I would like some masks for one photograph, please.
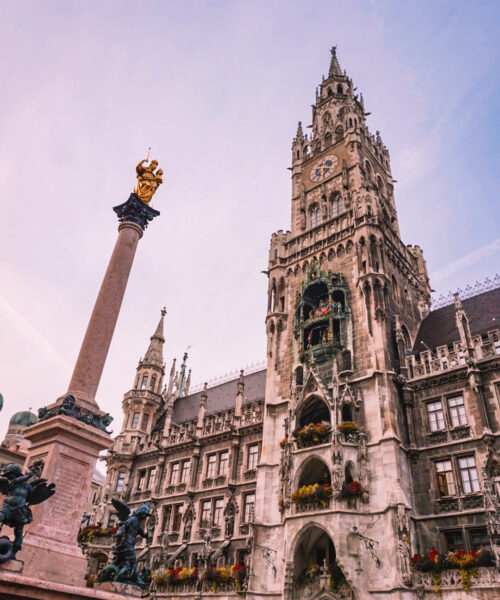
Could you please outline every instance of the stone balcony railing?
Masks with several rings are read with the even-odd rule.
[[[430,350],[423,350],[418,356],[414,355],[410,356],[406,359],[408,370],[410,374],[410,379],[415,379],[431,375],[438,374],[462,368],[466,366],[467,356],[465,352],[460,346],[459,342],[454,342],[454,351],[450,351],[446,346],[436,348],[435,352]],[[490,337],[486,340],[476,336],[473,340],[474,348],[473,352],[476,360],[488,359],[500,354],[500,344],[498,341],[498,330],[490,332]]]
[[[475,494],[470,494],[460,497],[447,497],[438,499],[435,503],[436,513],[457,512],[479,508],[484,508],[484,499],[482,494],[473,493]]]
[[[222,583],[218,583],[215,592],[211,582],[199,581],[191,583],[171,585],[167,584],[152,584],[151,590],[154,594],[154,598],[166,598],[179,597],[191,600],[201,592],[205,598],[205,593],[211,597],[221,596],[239,598],[234,581],[232,580]]]
[[[292,514],[298,514],[315,512],[328,509],[331,503],[331,498],[327,498],[321,504],[319,501],[305,502],[291,502],[291,508]]]
[[[495,567],[478,567],[479,578],[472,577],[471,590],[482,588],[492,588],[492,593],[491,598],[500,597],[500,571]],[[462,590],[462,580],[460,571],[456,569],[448,570],[442,572],[441,577],[440,590],[444,591],[453,589]],[[427,591],[434,591],[434,585],[432,573],[428,572],[415,572],[413,575],[413,583],[415,587],[422,587]]]

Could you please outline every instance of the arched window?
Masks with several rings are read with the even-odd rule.
[[[327,94],[329,97],[333,96],[333,92],[331,88],[328,88],[328,90]]]
[[[339,94],[343,94],[343,88],[341,84],[338,84],[337,87],[337,93]]]
[[[342,422],[349,422],[353,421],[352,408],[350,404],[344,404],[342,407],[341,414]]]
[[[351,462],[347,462],[345,466],[345,480],[343,484],[348,485],[354,481],[355,474],[354,470],[354,466]]]
[[[330,423],[330,410],[326,403],[321,399],[317,397],[312,397],[305,402],[300,411],[297,422],[299,429],[310,424],[325,422]]]
[[[335,136],[336,142],[340,141],[343,139],[344,131],[342,126],[340,125],[339,124],[335,130]]]
[[[325,136],[325,147],[329,147],[332,143],[332,135],[329,131]]]
[[[343,202],[341,195],[337,192],[332,196],[331,205],[331,214],[332,218],[335,217],[340,214],[344,211]]]
[[[299,159],[300,159],[300,150],[297,150],[296,153],[296,158]]]
[[[311,209],[311,214],[310,212],[311,218],[311,227],[315,227],[321,223],[321,213],[320,209],[318,205],[314,205]]]
[[[368,161],[366,161],[365,164],[365,168],[366,178],[369,180],[371,180],[372,174],[372,170],[370,165]]]
[[[349,118],[349,127],[353,127],[353,119],[351,118]]]
[[[303,368],[302,366],[298,366],[295,371],[295,379],[296,385],[298,385],[302,386],[303,384]]]

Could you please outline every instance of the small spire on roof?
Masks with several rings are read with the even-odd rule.
[[[335,75],[340,76],[342,76],[342,72],[337,58],[336,51],[336,46],[331,47],[331,59],[329,71],[329,77],[331,77]]]

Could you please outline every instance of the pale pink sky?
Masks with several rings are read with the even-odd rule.
[[[340,62],[363,94],[372,131],[379,129],[390,152],[403,240],[423,246],[434,289],[443,292],[495,273],[498,267],[497,141],[498,55],[498,4],[494,2],[255,2],[3,1],[0,28],[1,91],[0,132],[0,203],[3,225],[0,243],[0,390],[6,401],[0,417],[0,438],[13,411],[46,405],[65,392],[94,301],[118,232],[112,207],[126,200],[134,184],[134,166],[151,145],[167,176],[154,201],[162,215],[148,227],[139,247],[97,399],[102,407],[115,415],[114,430],[120,429],[122,395],[132,386],[137,360],[144,354],[163,305],[167,306],[165,357],[168,365],[189,346],[194,381],[202,381],[263,358],[265,353],[266,267],[270,233],[289,227],[290,179],[290,145],[299,119],[309,125],[315,87],[328,68],[330,46],[337,43]]]

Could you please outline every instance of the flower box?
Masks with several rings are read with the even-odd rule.
[[[349,498],[360,497],[363,491],[361,485],[358,481],[353,481],[343,485],[340,493],[341,497],[345,498]]]
[[[491,551],[485,549],[481,549],[477,551],[472,550],[468,552],[461,550],[456,553],[451,552],[440,554],[433,546],[428,554],[423,553],[419,554],[415,554],[412,558],[412,565],[415,571],[425,573],[431,573],[434,586],[434,590],[437,594],[440,589],[442,572],[446,570],[456,569],[460,570],[462,588],[467,591],[470,589],[473,577],[477,579],[480,577],[478,567],[486,567],[494,565],[494,558]]]
[[[343,432],[349,433],[354,432],[356,432],[358,429],[357,423],[353,421],[344,421],[339,424],[338,423],[337,429]]]
[[[292,501],[298,504],[316,503],[322,506],[328,506],[329,500],[332,495],[333,490],[330,484],[322,484],[316,483],[313,485],[304,485],[293,493],[291,497]]]
[[[299,447],[306,447],[327,442],[331,428],[330,423],[324,421],[317,423],[311,423],[300,429],[295,430],[293,433]]]

